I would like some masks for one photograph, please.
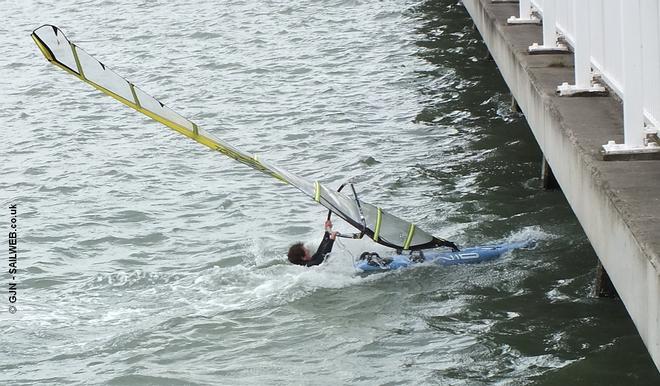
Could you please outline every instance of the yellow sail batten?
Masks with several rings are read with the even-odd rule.
[[[78,73],[81,79],[85,80],[85,76],[77,53],[76,46],[72,43],[70,43],[70,45],[75,61],[77,67]]]
[[[410,247],[415,231],[415,226],[414,224],[410,224],[407,237],[403,246],[403,249],[406,250],[410,249]]]
[[[377,242],[379,239],[380,230],[382,219],[382,210],[379,206],[377,209],[377,215],[376,224],[375,226],[373,240]]]
[[[134,84],[129,82],[130,89],[133,97],[134,98],[134,102],[137,107],[140,108],[142,107],[140,103],[139,99],[135,90],[135,88]]]

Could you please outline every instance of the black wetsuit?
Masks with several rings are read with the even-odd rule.
[[[326,256],[331,252],[335,240],[330,239],[330,233],[326,231],[322,240],[322,241],[317,250],[312,256],[310,260],[305,263],[306,267],[318,265],[324,262]]]

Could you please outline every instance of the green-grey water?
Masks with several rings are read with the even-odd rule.
[[[657,385],[660,378],[621,302],[590,297],[597,258],[560,191],[540,190],[539,169],[541,154],[522,116],[510,111],[510,95],[464,9],[455,0],[311,1],[199,1],[183,2],[106,0],[69,2],[0,1],[4,21],[0,27],[0,117],[6,148],[1,157],[2,228],[9,228],[9,205],[16,203],[19,241],[17,312],[10,315],[6,295],[1,310],[0,384],[208,385],[325,384],[403,385],[614,384]],[[308,269],[287,264],[285,250],[292,241],[319,242],[325,212],[297,191],[204,148],[135,113],[46,62],[28,35],[43,23],[58,25],[68,37],[107,65],[218,137],[300,174],[336,186],[353,177],[365,200],[376,203],[438,235],[465,245],[537,239],[536,249],[515,251],[494,262],[470,266],[424,267],[363,277],[354,272],[351,256],[374,244],[341,242],[325,265]]]

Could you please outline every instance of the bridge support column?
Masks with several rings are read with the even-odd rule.
[[[595,284],[593,292],[593,296],[597,297],[618,298],[618,294],[615,287],[611,281],[608,274],[599,259],[596,271]]]
[[[542,158],[541,176],[542,184],[542,188],[546,190],[554,190],[560,188],[551,168],[546,159],[544,155]]]
[[[511,94],[511,110],[514,112],[518,113],[522,113],[522,111],[520,107],[513,94]],[[492,56],[491,57],[492,59]]]

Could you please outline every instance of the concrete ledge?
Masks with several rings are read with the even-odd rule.
[[[489,0],[462,0],[482,36],[502,75],[524,114],[543,153],[566,197],[636,326],[656,366],[660,369],[660,161],[604,161],[599,150],[610,140],[623,141],[622,105],[613,96],[583,97],[560,97],[555,94],[558,85],[574,80],[572,54],[529,55],[528,46],[543,39],[541,25],[507,25],[507,18],[518,13],[516,4],[493,3]]]

